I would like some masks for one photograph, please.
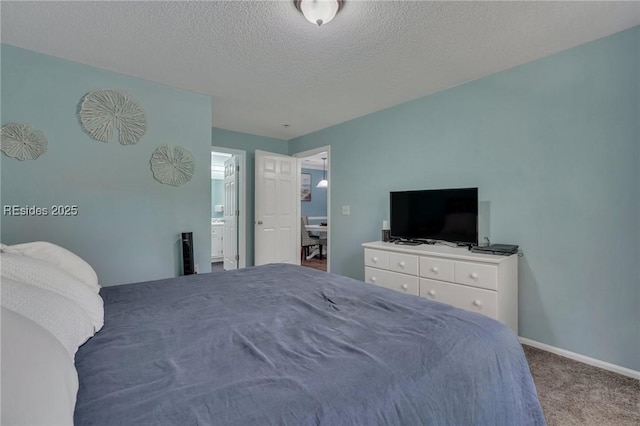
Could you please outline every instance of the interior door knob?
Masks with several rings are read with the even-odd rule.
[[[262,225],[263,223],[260,219],[257,223],[258,225]]]

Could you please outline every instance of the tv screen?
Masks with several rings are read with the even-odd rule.
[[[390,193],[390,218],[391,238],[422,240],[441,240],[450,242],[470,244],[477,244],[478,236],[478,188],[461,188],[457,189],[423,190],[413,191],[394,191]]]

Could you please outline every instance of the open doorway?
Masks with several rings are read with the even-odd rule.
[[[330,146],[316,149],[296,154],[300,161],[301,174],[300,178],[301,186],[300,206],[301,218],[301,265],[329,272],[330,232]]]
[[[241,268],[246,266],[246,186],[245,155],[244,151],[235,150],[224,148],[212,148],[211,157],[211,266],[212,272]]]

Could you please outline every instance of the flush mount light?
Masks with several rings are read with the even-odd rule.
[[[296,7],[305,17],[308,21],[319,26],[330,22],[336,15],[343,6],[343,0],[293,0]]]

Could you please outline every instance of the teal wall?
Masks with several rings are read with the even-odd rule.
[[[2,205],[11,205],[47,207],[55,204],[78,205],[79,213],[74,217],[2,217],[1,238],[6,245],[42,239],[59,244],[77,253],[94,266],[103,286],[177,276],[181,273],[180,232],[194,231],[195,258],[202,272],[210,271],[210,184],[211,98],[3,44],[1,52],[2,68],[1,119],[3,125],[10,122],[29,123],[46,134],[49,143],[47,152],[36,160],[22,162],[0,154]],[[147,132],[137,145],[123,146],[114,140],[108,143],[93,140],[81,129],[77,114],[79,102],[88,91],[106,88],[125,90],[135,96],[145,108],[149,123]],[[161,144],[182,145],[196,157],[196,169],[192,180],[180,187],[167,186],[155,181],[150,170],[150,156]]]
[[[640,248],[640,126],[640,28],[636,28],[457,87],[289,141],[210,128],[211,98],[9,46],[2,45],[2,122],[28,122],[47,134],[50,150],[38,160],[22,162],[0,155],[2,205],[78,204],[79,216],[71,218],[1,217],[1,239],[6,245],[33,240],[50,240],[77,252],[95,266],[103,286],[173,276],[180,272],[179,232],[194,231],[196,259],[204,273],[208,270],[211,183],[209,165],[211,145],[247,151],[247,265],[253,264],[254,150],[291,154],[330,145],[332,154],[332,272],[362,279],[362,242],[379,239],[381,221],[388,218],[389,190],[478,186],[483,214],[493,242],[518,243],[525,254],[520,260],[520,334],[527,338],[640,371]],[[140,144],[129,146],[94,141],[81,131],[76,114],[79,101],[90,89],[113,88],[130,91],[146,108],[151,125]],[[182,144],[196,156],[196,173],[191,181],[178,189],[157,183],[150,174],[149,158],[155,146]],[[341,205],[351,205],[351,216],[341,216]]]
[[[254,265],[254,198],[255,176],[255,151],[260,150],[280,154],[288,154],[288,142],[284,140],[254,135],[216,128],[212,128],[212,134],[211,145],[215,147],[222,147],[246,151],[247,183],[246,189],[247,205],[247,210],[245,215],[247,235],[247,252],[246,266]]]
[[[304,168],[300,170],[303,173],[307,173],[311,175],[311,200],[309,201],[301,202],[301,215],[306,216],[327,216],[327,188],[317,188],[316,186],[319,181],[323,179],[323,170],[308,169]]]
[[[215,212],[215,205],[219,204],[224,205],[224,179],[212,179],[211,182],[212,197],[211,200],[211,218],[224,218],[224,211],[220,212]]]
[[[519,310],[520,336],[640,371],[640,189],[639,75],[640,26],[626,31],[506,71],[289,141],[291,154],[330,145],[332,178],[331,247],[332,272],[358,278],[363,278],[363,242],[379,239],[381,222],[388,217],[388,199],[390,190],[465,187],[479,186],[479,198],[488,216],[492,242],[519,244],[524,254],[519,263]],[[341,216],[341,205],[351,205],[351,216]]]

